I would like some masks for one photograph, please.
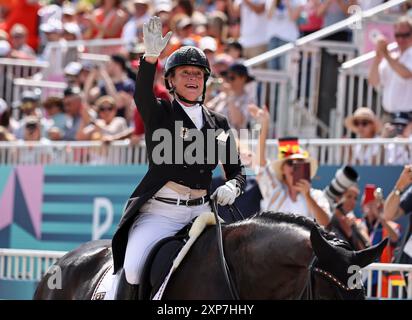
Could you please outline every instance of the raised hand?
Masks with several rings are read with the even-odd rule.
[[[165,48],[173,33],[170,31],[162,38],[162,24],[160,18],[156,16],[150,18],[149,22],[143,25],[143,40],[145,48],[145,52],[144,57],[152,57],[157,58]]]

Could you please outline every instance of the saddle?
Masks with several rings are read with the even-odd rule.
[[[173,236],[165,238],[159,241],[150,252],[144,265],[139,288],[138,299],[141,300],[150,300],[159,289],[162,283],[172,266],[173,261],[184,245],[189,237],[189,232],[194,221],[193,219],[191,222],[184,227]]]

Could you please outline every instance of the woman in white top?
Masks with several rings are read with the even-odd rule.
[[[375,113],[370,108],[362,107],[356,110],[353,114],[345,119],[345,127],[350,131],[356,134],[357,138],[366,139],[373,139],[378,137],[378,133],[380,132],[381,124],[380,120],[376,117]],[[370,145],[372,144],[364,145],[358,144],[351,149],[349,163],[360,165],[374,165],[378,163],[381,149],[379,145]]]
[[[85,127],[77,133],[77,140],[101,140],[106,139],[117,134],[124,132],[128,127],[125,119],[121,117],[116,117],[116,113],[117,109],[115,101],[112,97],[108,96],[101,96],[96,102],[97,111],[98,115],[98,119]]]
[[[319,224],[325,226],[329,224],[332,215],[329,203],[322,190],[312,189],[310,181],[301,179],[295,184],[293,180],[293,173],[294,163],[301,162],[306,162],[310,163],[310,175],[312,179],[315,176],[317,168],[317,161],[311,157],[297,146],[291,146],[286,151],[281,158],[274,161],[268,161],[266,158],[266,140],[269,124],[269,114],[267,109],[261,109],[254,105],[250,105],[249,109],[251,116],[261,123],[261,129],[259,145],[259,163],[260,167],[257,179],[263,199],[261,205],[261,210],[267,210],[287,212],[314,218]]]

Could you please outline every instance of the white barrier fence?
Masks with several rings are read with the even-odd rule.
[[[67,252],[60,251],[29,250],[19,249],[0,249],[0,280],[23,280],[40,281],[49,268],[61,257]]]
[[[143,164],[147,163],[147,155],[144,143],[132,146],[127,139],[109,144],[96,141],[59,141],[43,143],[39,142],[26,142],[22,141],[12,142],[0,142],[0,165],[45,164],[56,164],[79,165],[83,164],[96,165],[124,165]],[[300,146],[307,150],[311,156],[317,159],[320,165],[404,165],[412,162],[412,141],[408,139],[300,139]],[[277,158],[277,140],[271,138],[267,143],[267,156],[270,160]],[[256,140],[249,140],[248,144],[252,153],[257,153]]]
[[[392,264],[374,263],[362,269],[362,274],[366,282],[366,297],[369,299],[395,299],[397,300],[412,299],[412,265],[404,264]],[[67,252],[60,251],[48,251],[17,249],[0,249],[0,280],[12,280],[21,281],[25,280],[32,281],[40,281],[49,268],[61,257]],[[400,276],[401,280],[388,280],[388,294],[386,297],[382,294],[383,290],[383,282],[382,280],[384,276]],[[372,282],[374,272],[378,272],[377,279],[377,290],[373,291]]]
[[[0,58],[0,97],[10,104],[13,103],[14,83],[14,79],[19,78],[29,78],[37,73],[41,72],[49,67],[49,62],[39,61],[35,61],[18,59]]]

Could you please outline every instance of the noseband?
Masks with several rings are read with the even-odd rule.
[[[364,294],[364,290],[363,286],[362,289],[350,288],[343,283],[332,274],[329,272],[315,266],[317,262],[316,256],[314,256],[308,268],[308,276],[304,288],[299,296],[299,300],[314,300],[315,296],[313,282],[315,273],[321,276],[326,280],[332,283],[339,299],[343,300],[345,299],[343,295],[347,293],[351,293],[355,290],[359,290],[359,293],[352,298],[354,299],[359,296]]]

